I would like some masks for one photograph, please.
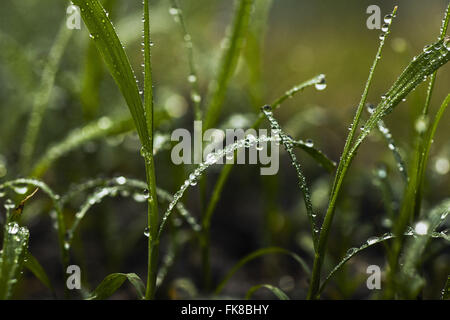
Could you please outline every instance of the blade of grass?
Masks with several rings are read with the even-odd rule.
[[[194,105],[194,112],[196,120],[201,120],[202,116],[201,103],[201,98],[199,84],[198,79],[198,74],[197,69],[195,63],[193,47],[192,39],[187,29],[183,13],[180,7],[178,0],[171,0],[171,7],[169,11],[173,17],[176,23],[180,26],[180,30],[183,37],[184,44],[186,48],[189,68],[190,73],[188,77],[188,81],[191,85],[191,99]]]
[[[313,272],[307,298],[310,299],[316,299],[320,283],[320,275],[328,239],[329,230],[330,230],[335,211],[334,211],[337,198],[343,178],[348,156],[350,152],[350,148],[360,121],[361,117],[367,98],[374,74],[376,68],[381,57],[382,50],[386,39],[386,35],[390,33],[391,22],[385,35],[381,40],[369,73],[362,96],[351,125],[349,134],[346,139],[344,147],[335,176],[335,177],[331,191],[329,205],[320,231],[318,247],[314,259]],[[394,17],[398,8],[395,6],[392,13],[392,17]]]
[[[366,240],[364,244],[359,247],[350,248],[347,253],[342,259],[332,270],[327,276],[321,284],[319,294],[325,289],[327,284],[336,272],[341,269],[342,266],[360,252],[370,247],[388,240],[396,238],[396,236],[392,233],[385,233],[384,235],[377,237],[372,237]],[[432,233],[430,237],[438,239],[440,238],[445,240],[450,241],[447,237],[445,237],[440,233]],[[417,236],[414,232],[410,232],[403,234],[406,236],[410,236],[412,237]]]
[[[4,226],[3,247],[0,258],[0,300],[10,299],[13,293],[13,291],[18,282],[18,278],[23,267],[28,245],[29,233],[28,229],[24,227],[20,227],[16,222],[10,222]]]
[[[262,284],[251,287],[250,289],[249,289],[245,297],[246,300],[252,299],[251,298],[255,292],[262,288],[268,289],[270,291],[280,300],[290,300],[288,296],[280,289],[274,286],[267,284]]]
[[[71,35],[73,31],[66,27],[66,22],[64,19],[64,23],[60,27],[54,43],[50,51],[47,62],[42,73],[41,80],[41,86],[37,91],[34,99],[23,142],[21,147],[20,158],[20,166],[24,172],[28,172],[29,165],[33,156],[36,141],[43,117],[50,99],[51,93],[54,85],[55,79],[60,63],[62,57]]]
[[[419,234],[407,243],[404,253],[404,262],[400,271],[400,275],[397,280],[399,282],[400,286],[401,297],[407,299],[415,299],[426,282],[419,274],[420,271],[418,269],[423,261],[421,259],[433,232],[437,229],[437,227],[445,221],[450,211],[450,199],[447,199],[430,211],[426,218],[417,222],[414,230]]]
[[[159,215],[158,210],[158,205],[156,185],[155,169],[153,155],[154,112],[153,93],[151,59],[150,19],[149,16],[149,0],[143,0],[144,40],[144,111],[148,133],[149,140],[148,148],[144,145],[142,154],[145,160],[146,173],[149,193],[148,202],[148,223],[147,227],[149,231],[148,248],[148,265],[147,282],[145,298],[153,300],[156,288],[158,261],[159,241],[154,241],[158,236]]]
[[[259,249],[251,253],[243,258],[231,268],[216,288],[214,292],[215,295],[219,295],[233,275],[246,264],[255,259],[266,255],[273,254],[282,254],[290,256],[299,263],[301,267],[307,275],[311,274],[309,268],[302,258],[296,254],[288,250],[282,248],[276,247],[269,247],[267,248]]]
[[[92,122],[81,128],[78,128],[69,133],[66,138],[50,147],[36,162],[31,171],[31,177],[40,178],[54,162],[68,153],[79,147],[87,142],[106,137],[120,134],[128,132],[134,129],[134,124],[132,119],[128,117],[119,117],[111,120],[109,117],[103,117],[98,120]]]
[[[109,298],[113,294],[121,287],[123,283],[127,280],[133,285],[136,290],[139,300],[144,298],[145,285],[139,277],[139,276],[134,273],[114,273],[105,277],[105,278],[93,292],[87,300],[101,300]]]
[[[229,35],[227,35],[224,41],[225,47],[219,66],[217,78],[213,84],[208,106],[205,116],[204,130],[214,127],[219,118],[225,97],[225,94],[230,80],[235,70],[239,55],[243,46],[250,19],[253,3],[254,5],[254,0],[238,0],[236,3],[236,9],[234,15],[234,20]]]
[[[47,274],[44,269],[36,258],[29,252],[27,252],[26,258],[24,262],[24,267],[31,271],[41,283],[45,285],[47,288],[51,290],[53,295],[55,296],[55,292],[50,280]]]

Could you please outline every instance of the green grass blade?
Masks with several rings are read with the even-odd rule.
[[[201,102],[202,99],[200,93],[199,83],[198,79],[199,79],[194,57],[193,44],[191,36],[188,31],[184,17],[183,12],[180,7],[178,0],[171,0],[171,7],[169,11],[173,18],[176,23],[180,26],[180,30],[183,37],[184,44],[186,49],[190,74],[187,78],[189,83],[191,84],[191,92],[190,96],[192,101],[194,105],[194,112],[196,120],[201,120],[202,117]]]
[[[254,0],[237,0],[236,5],[237,3],[231,30],[228,36],[224,40],[225,46],[219,67],[218,74],[213,86],[211,96],[205,117],[204,130],[214,127],[219,118],[225,97],[226,91],[230,80],[235,70],[236,66],[245,38],[249,23]]]
[[[394,158],[397,164],[397,168],[404,179],[406,181],[408,181],[408,177],[407,168],[404,160],[400,153],[400,151],[395,142],[390,131],[386,125],[385,125],[384,121],[380,120],[378,124],[378,129],[382,134],[386,141],[388,145],[388,147],[392,152],[394,156]]]
[[[245,265],[251,261],[262,256],[273,254],[282,254],[290,256],[299,263],[304,272],[308,275],[310,274],[309,268],[303,259],[296,254],[288,250],[282,248],[276,247],[269,247],[267,248],[259,249],[251,253],[243,258],[231,268],[226,275],[219,284],[215,290],[215,295],[219,295],[222,291],[228,282],[235,273]]]
[[[114,79],[126,101],[136,126],[141,142],[146,147],[150,148],[148,132],[143,106],[137,85],[135,75],[132,69],[128,58],[121,43],[109,18],[107,13],[98,0],[74,0],[73,3],[80,7],[81,15],[90,33],[91,38],[94,42],[106,65],[111,75]]]
[[[54,293],[54,289],[48,276],[44,269],[36,258],[29,252],[27,252],[26,258],[24,262],[24,267],[31,271],[42,284],[43,284]]]
[[[31,171],[31,176],[38,178],[42,176],[54,162],[68,153],[81,146],[87,142],[128,132],[134,129],[134,124],[131,118],[127,117],[120,117],[115,119],[111,119],[108,117],[103,117],[98,120],[90,123],[82,128],[78,128],[69,133],[66,138],[50,147],[41,157],[36,163]]]
[[[29,235],[28,229],[24,227],[20,227],[16,222],[10,222],[4,226],[3,246],[0,258],[0,300],[10,299],[13,293],[13,291],[18,282],[21,270],[23,269],[24,261],[26,257]]]
[[[377,237],[372,237],[366,240],[364,244],[359,247],[350,248],[342,259],[332,270],[327,276],[322,283],[320,287],[319,294],[324,290],[326,286],[329,281],[337,271],[341,269],[343,265],[355,256],[355,255],[368,248],[388,240],[396,238],[396,236],[392,233],[385,233],[384,235]],[[431,233],[431,238],[440,238],[445,240],[450,241],[447,237],[440,233]],[[416,237],[417,235],[412,231],[404,234],[405,236]]]
[[[157,238],[159,221],[158,205],[156,185],[155,169],[153,155],[154,114],[153,92],[152,79],[151,56],[150,24],[149,9],[149,0],[143,0],[144,39],[144,112],[148,134],[148,145],[144,144],[141,155],[142,154],[145,161],[146,175],[149,193],[148,202],[148,216],[147,227],[149,231],[148,248],[148,264],[147,285],[145,295],[146,299],[153,299],[156,288],[158,257],[158,242],[154,240]]]
[[[427,115],[429,110],[432,95],[436,78],[437,71],[435,71],[431,76],[429,83],[426,99],[422,113],[423,115]],[[447,6],[442,23],[440,30],[439,40],[440,38],[440,40],[444,39],[445,35],[446,35],[450,18],[450,2]]]
[[[51,93],[54,85],[56,74],[66,47],[72,33],[72,31],[66,27],[66,22],[64,19],[64,22],[61,26],[49,54],[48,59],[43,71],[40,82],[42,84],[36,93],[28,122],[24,139],[21,148],[21,155],[20,166],[26,173],[34,153],[36,141],[43,117],[50,99]]]
[[[232,164],[225,164],[215,185],[203,219],[203,225],[210,225],[210,221],[223,189],[234,165]],[[324,79],[324,75],[318,75],[293,87],[287,91],[280,97],[273,102],[272,109],[278,109],[285,99],[291,98],[296,94],[301,92],[306,88],[314,86],[317,84],[323,83]],[[320,151],[313,147],[312,148],[300,143],[293,143],[298,147],[304,150],[326,168],[330,170],[332,165],[335,171],[335,165],[333,161],[328,158]],[[253,129],[258,128],[264,118],[264,113],[260,111],[258,118],[252,126]]]
[[[445,221],[450,211],[450,199],[446,199],[439,205],[429,212],[426,218],[417,222],[414,229],[418,235],[409,241],[406,245],[403,265],[400,271],[400,275],[397,281],[400,285],[400,290],[403,298],[412,299],[416,298],[426,281],[419,275],[419,268],[422,262],[421,258],[433,233],[439,225]]]
[[[262,288],[268,289],[270,291],[280,300],[290,300],[288,296],[280,289],[277,287],[267,284],[262,284],[251,287],[250,289],[249,289],[245,297],[246,300],[252,299],[251,298],[255,292]]]
[[[336,162],[335,162],[327,157],[324,153],[315,147],[308,143],[302,140],[295,140],[288,137],[288,139],[293,145],[294,146],[299,148],[303,150],[309,155],[320,165],[324,168],[330,173],[332,173],[336,168]]]
[[[41,181],[36,179],[19,179],[3,182],[5,183],[0,184],[0,189],[7,188],[11,188],[13,189],[17,186],[21,186],[25,185],[32,186],[44,192],[51,200],[56,214],[49,214],[52,220],[52,224],[56,230],[58,238],[60,252],[63,268],[65,274],[66,267],[69,261],[68,251],[64,246],[64,242],[66,232],[66,228],[64,218],[60,201],[60,196],[53,191],[48,185]]]
[[[103,281],[99,285],[92,293],[90,297],[86,300],[103,300],[108,298],[112,295],[121,287],[123,283],[127,280],[133,285],[136,290],[139,299],[143,299],[144,297],[145,286],[141,279],[134,273],[114,273],[105,277]]]
[[[267,118],[270,124],[273,135],[276,131],[280,139],[281,144],[283,145],[291,160],[291,162],[295,169],[298,179],[298,184],[303,196],[308,217],[311,229],[311,233],[314,244],[314,248],[316,249],[317,243],[318,230],[316,226],[316,217],[311,200],[311,193],[308,186],[302,169],[293,150],[293,146],[292,139],[285,134],[282,130],[276,119],[273,116],[272,108],[270,106],[266,106],[262,108],[264,114]]]
[[[445,286],[443,290],[442,291],[442,300],[449,300],[450,298],[450,274],[447,279],[446,285]]]

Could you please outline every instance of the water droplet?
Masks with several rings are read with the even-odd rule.
[[[15,208],[15,204],[14,203],[11,199],[7,199],[4,204],[4,208],[7,210],[13,210]]]
[[[348,250],[346,254],[348,256],[355,254],[358,249],[354,247],[349,249]]]
[[[175,7],[171,7],[169,10],[169,13],[174,16],[179,14],[179,9]]]
[[[317,83],[315,85],[316,90],[322,91],[323,90],[327,87],[326,80],[324,75],[321,75],[320,81]]]
[[[378,238],[376,237],[370,237],[370,238],[366,240],[368,241],[366,241],[368,245],[372,245],[376,243],[378,240]]]
[[[19,230],[19,225],[16,223],[10,223],[8,226],[8,233],[12,235],[17,234]]]
[[[416,120],[415,124],[415,128],[418,133],[422,133],[426,131],[428,127],[428,118],[425,116],[421,116]]]
[[[19,194],[23,194],[22,195],[26,193],[28,191],[28,187],[26,186],[16,186],[18,187],[14,187],[14,191]]]
[[[423,235],[427,234],[429,226],[429,224],[425,221],[421,221],[416,224],[414,229],[415,233],[419,235]]]
[[[262,107],[262,111],[267,113],[271,113],[272,111],[272,109],[270,105],[266,105]]]
[[[127,181],[125,177],[121,176],[115,179],[115,180],[118,185],[124,185]]]
[[[144,230],[144,235],[145,237],[149,237],[150,233],[150,232],[148,227],[147,226]]]
[[[384,21],[386,24],[390,24],[392,22],[392,18],[393,18],[392,14],[387,14],[386,16],[385,14]]]
[[[382,33],[383,32],[387,32],[389,27],[389,24],[385,23],[387,24],[383,24],[381,28]]]
[[[435,169],[438,174],[443,175],[447,174],[450,170],[450,164],[449,159],[441,157],[443,158],[438,158],[435,163]]]
[[[426,53],[430,53],[432,49],[432,46],[430,45],[426,45],[423,49],[424,52]]]
[[[367,111],[371,114],[373,114],[375,110],[375,106],[372,104],[368,103],[367,106]]]
[[[195,83],[197,81],[197,77],[193,74],[190,74],[188,77],[188,82],[193,83]]]
[[[445,48],[449,51],[450,51],[450,37],[446,37],[444,40],[443,44]]]
[[[305,142],[305,146],[310,147],[308,148],[312,148],[314,146],[314,142],[310,139],[307,139]]]
[[[384,34],[386,33],[381,33],[379,36],[380,41],[381,40],[384,40],[386,35]]]

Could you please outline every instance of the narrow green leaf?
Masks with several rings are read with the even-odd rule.
[[[236,9],[234,15],[234,20],[232,26],[231,31],[224,40],[225,47],[219,67],[217,78],[213,84],[212,92],[209,104],[206,113],[204,128],[206,130],[213,127],[219,118],[225,97],[229,82],[235,70],[239,55],[243,46],[251,15],[254,0],[236,0]]]
[[[269,290],[280,300],[290,300],[288,296],[280,289],[277,287],[267,284],[261,284],[252,287],[249,289],[245,297],[246,301],[247,300],[251,299],[252,295],[258,290],[262,288],[265,288]]]
[[[219,295],[233,275],[241,268],[249,262],[255,259],[265,255],[272,254],[284,254],[290,256],[299,263],[301,267],[307,275],[311,274],[309,268],[303,259],[296,254],[288,250],[282,248],[276,247],[269,247],[267,248],[259,249],[251,253],[243,258],[230,269],[230,270],[219,284],[215,290],[215,295]]]
[[[0,258],[0,300],[10,299],[13,293],[13,291],[19,280],[20,273],[23,268],[24,260],[26,257],[29,235],[29,230],[25,227],[21,227],[15,222],[10,222],[4,226],[3,246]]]
[[[37,161],[32,170],[31,176],[38,178],[42,176],[52,164],[54,162],[68,153],[89,141],[128,132],[134,129],[133,120],[127,117],[122,117],[114,119],[110,119],[109,117],[103,117],[98,120],[91,123],[81,128],[78,128],[70,132],[66,138],[50,147],[38,161]]]
[[[26,258],[24,264],[25,267],[33,273],[36,277],[38,279],[49,289],[54,293],[54,289],[48,276],[44,269],[36,258],[29,252],[27,252]]]
[[[148,131],[141,98],[139,94],[139,90],[136,83],[136,79],[128,58],[111,22],[106,11],[98,0],[73,0],[74,4],[80,7],[81,15],[90,33],[91,37],[104,60],[111,75],[114,79],[126,101],[136,126],[141,142],[150,150]]]
[[[73,30],[68,30],[65,19],[60,28],[55,41],[50,51],[47,62],[44,68],[40,81],[41,85],[36,93],[27,126],[25,135],[21,149],[21,158],[20,163],[23,170],[27,171],[34,153],[35,144],[44,114],[46,110],[51,94],[54,85],[56,74],[58,70],[60,62]]]
[[[144,297],[145,288],[144,284],[140,278],[134,273],[130,273],[126,274],[122,273],[114,273],[105,277],[103,281],[99,285],[92,293],[90,297],[86,300],[101,300],[109,298],[112,295],[119,289],[126,280],[129,280],[131,284],[135,287],[139,299],[143,299]]]
[[[316,217],[311,200],[311,194],[301,167],[293,150],[292,138],[291,138],[283,132],[278,122],[273,116],[272,108],[270,106],[266,106],[261,109],[269,122],[273,133],[277,132],[280,139],[281,144],[283,145],[291,160],[291,163],[296,171],[298,179],[298,184],[303,196],[311,230],[311,234],[313,239],[314,244],[314,248],[316,249],[318,237],[318,230],[316,226]]]

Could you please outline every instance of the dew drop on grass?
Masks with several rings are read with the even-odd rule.
[[[307,139],[305,142],[305,146],[310,147],[308,148],[312,148],[314,146],[314,142],[310,139]]]
[[[389,25],[390,24],[385,23],[387,24],[383,24],[381,28],[381,31],[385,33],[386,32],[388,31]]]
[[[366,240],[368,241],[366,241],[368,245],[372,245],[376,243],[378,240],[378,238],[376,237],[370,237],[370,238]]]
[[[197,81],[197,77],[193,74],[192,74],[188,76],[188,82],[193,83],[195,83]]]
[[[118,185],[124,185],[127,181],[125,177],[121,176],[115,179],[115,180]]]
[[[444,47],[449,51],[450,51],[450,37],[446,37],[443,43]]]
[[[386,35],[385,34],[384,32],[380,34],[379,37],[380,40],[384,40]]]
[[[450,164],[449,159],[441,157],[443,158],[438,158],[435,163],[435,170],[438,174],[443,175],[447,174],[450,170]]]
[[[374,105],[369,103],[368,105],[367,103],[367,111],[371,114],[373,114],[375,110],[375,106]]]
[[[349,249],[348,250],[346,254],[347,256],[351,256],[351,255],[355,254],[358,249],[354,247]]]
[[[414,230],[416,234],[421,235],[426,235],[428,233],[429,225],[426,221],[419,221],[415,226]]]
[[[326,80],[324,75],[321,75],[320,81],[317,83],[315,85],[316,90],[322,91],[323,90],[327,87]]]
[[[427,117],[423,116],[421,116],[416,120],[415,124],[415,128],[418,133],[422,133],[426,131],[428,127],[428,121]]]
[[[387,14],[386,16],[385,14],[384,21],[386,24],[390,24],[392,22],[392,18],[393,18],[392,14]]]
[[[150,232],[148,227],[147,226],[144,230],[144,235],[145,237],[149,237],[150,233]]]
[[[7,210],[13,210],[15,208],[15,204],[14,203],[11,199],[7,199],[4,204],[4,208]]]
[[[10,223],[8,226],[8,233],[12,235],[14,235],[18,233],[19,229],[19,225],[16,223]]]

